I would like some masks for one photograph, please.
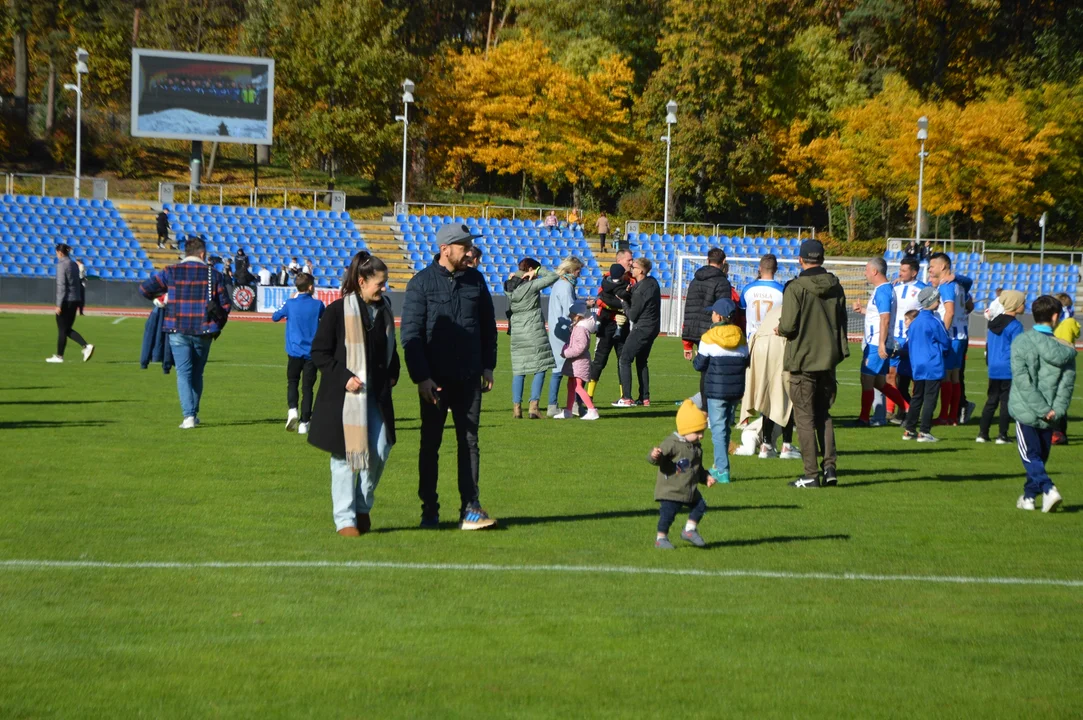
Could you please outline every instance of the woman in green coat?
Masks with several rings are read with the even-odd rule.
[[[557,282],[561,278],[558,274],[541,267],[539,262],[532,258],[525,258],[519,262],[519,269],[505,285],[509,301],[509,331],[511,338],[513,417],[522,418],[522,399],[526,376],[533,375],[528,416],[532,419],[540,418],[538,407],[546,372],[553,367],[553,358],[541,309],[541,291]]]

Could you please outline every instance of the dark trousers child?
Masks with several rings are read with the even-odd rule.
[[[73,327],[79,308],[79,303],[64,301],[61,305],[61,312],[55,315],[58,332],[57,349],[57,355],[63,358],[68,337],[84,348],[87,346],[87,342]]]
[[[311,421],[313,394],[317,373],[317,369],[312,360],[300,357],[288,356],[287,375],[288,384],[287,397],[289,409],[294,410],[298,408],[298,383],[302,380],[300,422],[307,423]]]
[[[915,380],[909,409],[902,429],[913,433],[918,426],[920,416],[920,432],[926,434],[930,433],[932,425],[933,416],[936,406],[941,384],[941,380]]]
[[[989,379],[987,401],[984,407],[980,422],[979,437],[988,439],[993,416],[999,406],[999,438],[1007,438],[1009,422],[1008,403],[1012,381]]]
[[[1053,428],[1041,429],[1016,422],[1017,447],[1026,473],[1026,481],[1024,487],[1024,497],[1031,499],[1052,489],[1054,485],[1046,470],[1046,463],[1049,457],[1052,444]]]
[[[660,504],[660,513],[657,529],[659,533],[667,534],[678,512],[684,504],[676,501],[662,500]],[[691,508],[688,519],[698,524],[706,512],[707,506],[698,489],[694,493],[691,502],[686,505]]]
[[[762,442],[768,444],[773,444],[772,440],[775,428],[777,424],[769,418],[764,415],[762,423]],[[793,441],[794,423],[793,414],[791,413],[790,419],[782,429],[782,442],[787,445],[791,445]]]

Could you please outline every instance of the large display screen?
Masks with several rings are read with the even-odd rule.
[[[132,109],[131,134],[136,137],[210,141],[268,145],[272,143],[273,115],[274,64],[273,59],[138,49],[132,49]]]

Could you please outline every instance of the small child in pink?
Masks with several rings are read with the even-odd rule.
[[[590,376],[590,337],[596,330],[596,321],[584,302],[578,301],[570,306],[569,315],[572,325],[569,341],[563,346],[562,355],[566,359],[561,373],[568,378],[568,392],[565,410],[556,414],[553,419],[569,419],[573,417],[572,408],[575,396],[588,410],[581,420],[595,420],[599,418],[599,414],[585,388]]]

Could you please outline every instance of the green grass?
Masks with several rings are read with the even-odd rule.
[[[1069,717],[1082,713],[1083,587],[632,574],[528,570],[498,572],[379,567],[279,568],[0,568],[0,717],[149,717],[808,716]],[[199,430],[181,433],[174,377],[137,367],[142,321],[86,317],[77,326],[99,349],[90,364],[47,365],[55,330],[48,316],[0,315],[0,437],[4,470],[0,490],[0,560],[183,561],[299,561],[606,566],[641,568],[1080,579],[1083,550],[1079,445],[1056,449],[1051,470],[1067,502],[1054,516],[1015,510],[1023,472],[1014,446],[974,445],[975,427],[945,429],[937,446],[903,444],[896,429],[839,430],[840,488],[800,492],[784,485],[800,471],[800,462],[734,458],[735,483],[704,491],[711,509],[700,527],[712,547],[654,551],[654,469],[645,462],[646,451],[673,429],[674,404],[698,385],[673,340],[659,340],[652,358],[654,407],[620,412],[605,407],[597,424],[511,420],[506,336],[501,335],[501,369],[482,414],[482,500],[503,526],[486,533],[416,530],[417,400],[408,381],[396,391],[399,439],[377,494],[373,534],[350,541],[333,533],[327,457],[284,430],[284,363],[281,326],[234,322],[212,350]],[[857,364],[845,364],[836,416],[848,420],[857,410]],[[455,509],[454,452],[441,458],[445,511]],[[974,350],[968,379],[972,399],[984,399],[981,350]],[[615,368],[608,369],[597,396],[614,397]]]

